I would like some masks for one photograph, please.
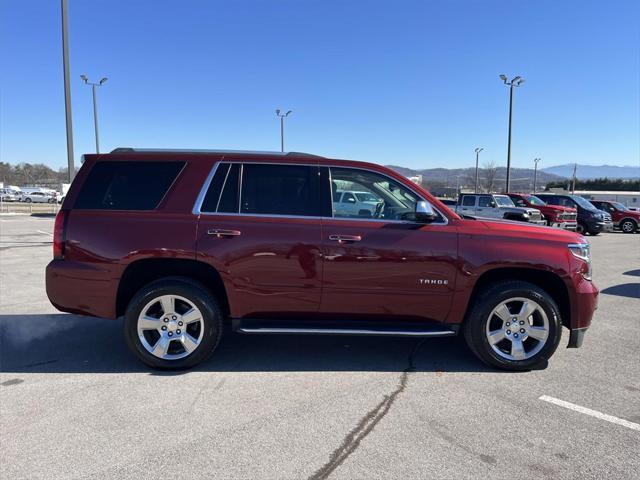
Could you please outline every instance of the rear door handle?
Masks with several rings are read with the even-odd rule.
[[[240,236],[241,235],[241,231],[236,230],[216,229],[209,229],[207,232],[208,235],[213,235],[217,237],[217,238],[230,237]]]
[[[333,241],[337,241],[340,243],[345,243],[361,241],[361,236],[357,235],[329,235],[329,240]]]

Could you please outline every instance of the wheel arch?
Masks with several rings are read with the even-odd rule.
[[[225,286],[220,274],[213,266],[197,260],[162,258],[136,260],[128,265],[121,276],[118,287],[116,299],[116,313],[117,317],[124,315],[128,304],[136,293],[147,284],[165,277],[185,277],[199,282],[217,298],[224,315],[228,316],[230,311],[228,298]]]
[[[542,289],[550,295],[558,306],[560,312],[563,325],[570,329],[571,321],[571,306],[569,292],[565,283],[559,275],[551,271],[531,268],[512,268],[496,268],[483,272],[475,282],[465,314],[465,322],[474,302],[482,290],[496,282],[506,280],[518,280],[531,283]]]

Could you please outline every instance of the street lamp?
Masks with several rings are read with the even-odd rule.
[[[479,176],[479,153],[484,150],[482,149],[484,148],[476,148],[475,150],[476,156],[475,177],[475,191],[474,193],[478,194]]]
[[[513,94],[514,87],[520,86],[524,81],[523,77],[518,76],[514,77],[510,82],[505,75],[501,73],[500,78],[504,83],[506,85],[510,87],[509,106],[509,114],[508,137],[507,167],[506,174],[506,189],[505,193],[509,193],[510,187],[510,178],[511,156],[511,142],[512,120],[512,116]]]
[[[79,77],[88,85],[91,85],[92,89],[93,105],[94,123],[95,135],[96,149],[96,153],[100,153],[99,150],[99,145],[98,122],[97,115],[96,92],[96,87],[101,86],[108,80],[106,77],[102,78],[98,83],[89,82],[87,76],[83,74]]]
[[[534,174],[533,189],[533,193],[535,196],[537,185],[537,170],[539,161],[541,161],[541,159],[539,158],[534,158]]]
[[[74,159],[73,140],[72,117],[71,101],[70,76],[68,38],[68,4],[67,0],[61,0],[62,34],[63,77],[65,105],[66,133],[68,165],[68,180],[70,184],[73,180],[74,176]]]
[[[281,152],[284,152],[284,119],[292,113],[291,109],[285,113],[281,113],[281,112],[280,108],[276,110],[276,114],[280,119],[280,126],[281,148]]]

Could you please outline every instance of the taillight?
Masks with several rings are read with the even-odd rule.
[[[60,259],[64,257],[66,229],[66,223],[67,211],[61,209],[56,216],[54,225],[53,240],[53,255],[55,259]]]

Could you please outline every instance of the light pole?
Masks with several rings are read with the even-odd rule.
[[[523,77],[518,76],[514,77],[511,81],[508,81],[506,75],[502,74],[499,77],[503,80],[504,84],[510,86],[509,103],[509,113],[508,136],[507,168],[506,173],[506,189],[505,193],[509,193],[510,187],[510,178],[511,156],[511,143],[512,121],[513,92],[514,88],[520,86],[524,81]]]
[[[98,83],[89,82],[86,75],[80,75],[81,79],[88,85],[91,85],[92,89],[93,105],[94,123],[95,135],[96,149],[96,153],[100,153],[99,150],[99,144],[98,121],[97,113],[96,94],[96,87],[101,86],[108,80],[106,77],[102,78]]]
[[[535,195],[537,187],[537,170],[539,161],[541,161],[541,159],[539,158],[534,158],[534,173],[533,190],[533,194]]]
[[[280,126],[281,148],[281,152],[284,152],[284,119],[292,113],[291,109],[285,113],[281,113],[281,112],[280,108],[276,110],[276,114],[280,119]]]
[[[70,82],[69,52],[68,51],[68,14],[67,16],[68,7],[67,0],[61,0],[62,34],[63,71],[65,106],[66,128],[67,155],[68,157],[68,172],[69,182],[71,183],[74,177],[74,158],[73,141],[72,118]]]
[[[475,176],[475,191],[474,193],[478,194],[479,176],[479,155],[482,150],[483,152],[483,148],[476,148],[475,151],[476,155]]]

